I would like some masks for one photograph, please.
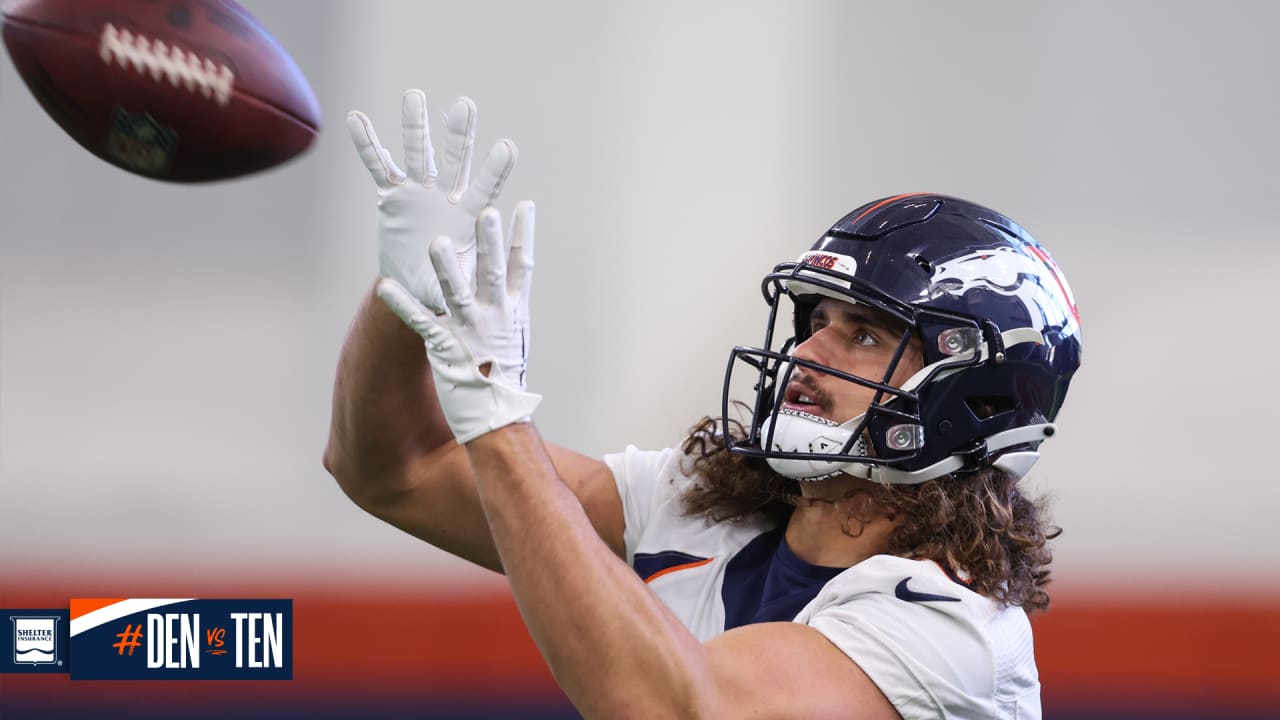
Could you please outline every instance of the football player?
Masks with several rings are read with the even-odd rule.
[[[794,262],[780,263],[763,281],[768,313],[764,343],[732,350],[719,417],[698,422],[680,448],[626,451],[595,460],[541,440],[531,420],[541,397],[526,390],[534,220],[532,204],[519,203],[506,230],[491,205],[515,161],[514,145],[501,140],[470,183],[475,107],[461,98],[450,108],[439,167],[428,134],[423,93],[411,90],[404,99],[406,169],[398,169],[360,112],[348,118],[353,139],[377,185],[382,277],[353,322],[339,365],[325,466],[360,507],[436,546],[506,574],[531,634],[566,694],[586,717],[795,718],[1039,718],[1039,686],[1027,613],[1047,607],[1048,541],[1056,532],[1018,485],[1049,437],[1080,355],[1080,324],[1067,282],[1048,253],[1023,229],[998,212],[955,198],[917,192],[867,203],[842,218]],[[733,387],[754,388],[736,416]]]

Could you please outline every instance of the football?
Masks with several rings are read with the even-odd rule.
[[[79,144],[105,161],[136,174],[160,180],[185,183],[235,178],[276,166],[306,151],[319,133],[320,108],[308,82],[287,52],[248,12],[230,0],[19,0],[6,3],[3,15],[3,41],[19,73],[42,108]]]

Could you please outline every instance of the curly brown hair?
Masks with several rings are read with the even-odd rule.
[[[1050,600],[1046,591],[1052,554],[1046,543],[1061,534],[1061,529],[1047,522],[1047,499],[1029,499],[1018,490],[1017,477],[990,466],[977,471],[947,476],[915,485],[874,485],[851,519],[864,524],[879,515],[902,519],[890,535],[888,553],[903,557],[933,560],[948,569],[962,569],[966,586],[1004,606],[1020,606],[1029,612],[1047,609]],[[728,452],[718,432],[720,421],[706,416],[693,427],[681,448],[692,460],[692,473],[699,479],[683,495],[686,514],[731,522],[761,517],[783,525],[791,515],[799,495],[799,482],[773,472],[764,460]],[[730,432],[739,438],[746,435],[740,424],[730,420]],[[856,537],[860,529],[846,532]]]

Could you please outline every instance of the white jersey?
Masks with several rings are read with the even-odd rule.
[[[952,718],[1037,720],[1040,716],[1040,688],[1033,654],[1031,629],[1024,611],[1017,607],[1003,608],[955,581],[934,562],[878,554],[847,569],[831,571],[834,576],[795,602],[804,604],[790,620],[814,627],[860,666],[906,720]],[[675,449],[648,453],[629,446],[624,452],[603,458],[614,474],[624,507],[626,559],[696,638],[703,642],[731,627],[744,623],[735,598],[738,588],[760,583],[743,570],[743,557],[756,553],[770,533],[780,541],[781,530],[762,523],[718,523],[684,514],[681,494],[693,481],[687,471],[688,457]],[[789,554],[782,542],[777,554]]]

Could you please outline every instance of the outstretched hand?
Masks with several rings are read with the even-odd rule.
[[[511,423],[527,422],[542,397],[525,390],[525,370],[530,337],[528,303],[533,271],[534,208],[529,201],[517,205],[510,233],[510,247],[504,241],[500,215],[494,208],[483,210],[476,224],[477,250],[474,278],[461,264],[451,238],[437,235],[430,244],[430,258],[440,284],[446,314],[435,312],[392,279],[381,280],[376,293],[400,319],[424,338],[442,408],[458,442],[463,443]]]
[[[353,110],[346,119],[354,145],[378,187],[378,233],[381,276],[395,281],[432,312],[441,315],[448,309],[428,256],[428,244],[438,235],[454,239],[456,261],[468,278],[475,264],[475,223],[482,210],[494,203],[516,162],[517,151],[513,142],[504,138],[495,143],[473,183],[470,177],[475,133],[476,107],[468,97],[458,97],[447,112],[443,150],[437,162],[428,127],[425,93],[414,88],[403,93],[402,122],[405,167],[402,171],[381,144],[368,116]]]

